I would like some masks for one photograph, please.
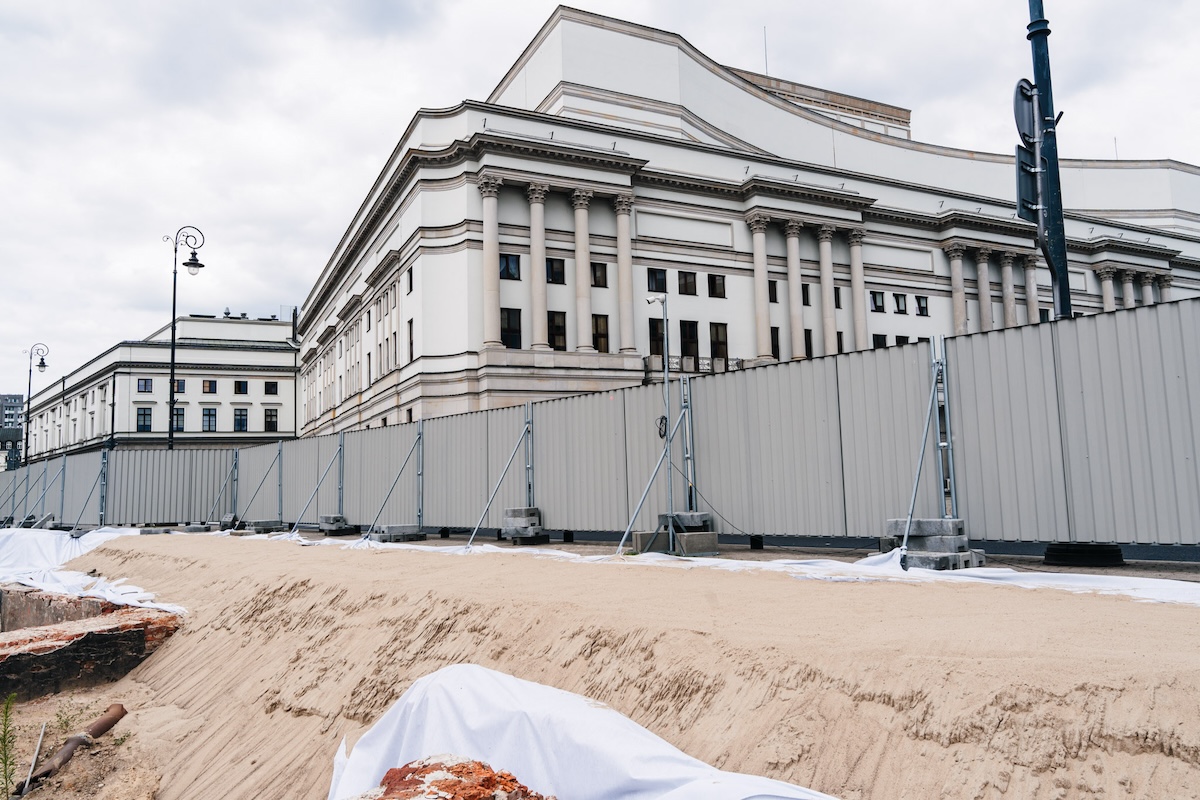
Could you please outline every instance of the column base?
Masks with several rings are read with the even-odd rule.
[[[537,351],[548,351],[552,350],[548,343],[536,343],[531,345],[531,349]]]
[[[623,354],[638,354],[639,352],[637,348],[631,347],[622,348],[618,351]]]
[[[587,353],[593,353],[597,352],[596,347],[590,346],[581,346],[576,348],[576,352]]]
[[[485,341],[482,346],[482,349],[504,349],[505,345],[500,341]]]

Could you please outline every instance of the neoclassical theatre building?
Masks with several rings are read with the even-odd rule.
[[[560,6],[484,102],[416,113],[304,303],[301,319],[301,423],[308,436],[643,383],[660,370],[664,336],[663,306],[645,300],[666,294],[669,357],[682,372],[707,373],[1046,321],[1051,303],[1049,273],[1034,246],[1035,227],[1015,217],[1013,156],[959,150],[911,141],[907,110],[723,66],[674,34]],[[1073,305],[1077,313],[1103,313],[1200,294],[1200,168],[1173,161],[1067,161],[1062,162]]]

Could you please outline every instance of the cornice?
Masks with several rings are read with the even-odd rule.
[[[753,176],[739,184],[694,176],[643,169],[634,176],[633,185],[662,187],[734,199],[747,202],[757,195],[795,199],[832,207],[861,210],[872,206],[876,200],[851,191],[774,179],[764,176]]]
[[[1170,260],[1179,255],[1181,251],[1147,242],[1140,242],[1119,237],[1106,236],[1085,240],[1068,238],[1068,246],[1075,252],[1091,255],[1110,252],[1146,256]]]

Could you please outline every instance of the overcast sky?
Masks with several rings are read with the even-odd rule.
[[[161,240],[185,224],[198,226],[209,240],[198,256],[207,266],[198,277],[179,275],[179,313],[285,314],[304,298],[416,109],[484,99],[557,5],[549,0],[285,0],[0,0],[0,393],[25,393],[28,362],[22,351],[37,341],[50,346],[47,373],[33,376],[35,393],[122,339],[143,338],[170,320],[172,246]],[[1012,85],[1031,74],[1027,4],[1021,0],[842,0],[655,1],[577,0],[581,8],[679,33],[720,63],[763,72],[765,50],[770,75],[910,108],[915,140],[1009,154],[1015,142],[1011,108]],[[1064,114],[1059,136],[1062,157],[1172,158],[1199,165],[1200,3],[1190,0],[1046,0],[1056,105]]]

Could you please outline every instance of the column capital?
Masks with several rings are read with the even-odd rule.
[[[993,250],[988,247],[979,247],[976,251],[976,257],[977,263],[989,263]]]
[[[593,190],[587,189],[575,189],[572,194],[572,201],[574,209],[587,209],[594,194]]]
[[[746,221],[752,232],[757,233],[765,232],[766,229],[771,220],[770,216],[760,212],[754,212],[746,216]]]
[[[546,196],[550,189],[549,184],[534,183],[530,183],[527,187],[526,193],[530,203],[544,203]]]
[[[827,224],[823,224],[818,228],[817,235],[818,241],[823,242],[831,242],[836,231],[835,225]]]
[[[1155,282],[1156,278],[1155,274],[1147,272],[1138,274],[1139,279],[1142,286],[1152,286]]]
[[[1104,266],[1093,269],[1098,279],[1102,281],[1112,281],[1116,275],[1117,270],[1113,267],[1109,266]]]
[[[1011,267],[1017,257],[1017,253],[1008,250],[1002,252],[1000,256],[1001,266],[1004,267]]]
[[[848,239],[850,246],[861,246],[866,234],[865,229],[859,228],[853,228],[848,231]]]
[[[1133,283],[1137,274],[1134,270],[1123,270],[1118,272],[1118,276],[1122,283]]]
[[[1032,270],[1038,268],[1038,262],[1036,254],[1025,254],[1023,261],[1023,265],[1026,270]]]
[[[477,187],[481,195],[486,198],[491,197],[498,197],[499,191],[503,183],[502,179],[493,175],[484,174],[479,176],[477,180]]]
[[[950,260],[957,260],[962,258],[966,251],[965,245],[957,242],[953,242],[943,245],[943,249]]]
[[[1173,275],[1169,274],[1161,274],[1157,276],[1157,282],[1160,288],[1167,288],[1171,286],[1173,282]]]
[[[634,200],[633,194],[623,195],[616,195],[613,199],[613,205],[616,214],[620,215],[622,214],[627,215],[631,213]]]
[[[784,227],[786,236],[789,237],[798,237],[804,226],[801,221],[792,219],[793,220],[787,220]]]

